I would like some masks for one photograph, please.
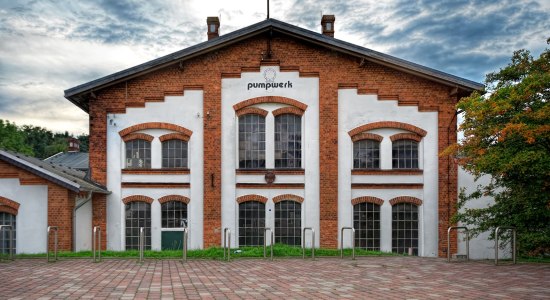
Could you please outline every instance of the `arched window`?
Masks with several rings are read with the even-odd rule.
[[[3,229],[0,233],[0,254],[9,254],[9,248],[11,247],[12,253],[16,254],[16,216],[6,212],[0,212],[0,225],[7,225],[12,226],[13,234],[11,242],[10,241],[10,235],[9,230]]]
[[[380,169],[380,142],[373,140],[365,139],[367,140],[361,140],[354,142],[353,149],[353,169]]]
[[[411,203],[399,203],[392,206],[392,252],[399,253],[407,253],[411,247],[413,251],[413,255],[418,255],[418,207]]]
[[[162,222],[162,228],[182,228],[187,227],[187,204],[180,201],[168,201],[161,204]]]
[[[354,217],[355,239],[355,246],[362,249],[378,251],[380,250],[380,205],[373,203],[359,203],[354,205]]]
[[[246,114],[239,117],[239,168],[253,169],[258,168],[265,168],[265,117],[255,114]]]
[[[126,168],[137,169],[146,169],[151,168],[151,142],[141,139],[135,139],[126,142]]]
[[[275,168],[301,168],[301,157],[302,153],[301,140],[301,116],[293,114],[282,114],[275,117]]]
[[[301,203],[295,201],[283,200],[275,204],[275,242],[295,246],[301,246]]]
[[[263,245],[264,241],[265,215],[265,204],[257,201],[247,201],[239,204],[239,246],[258,246]]]
[[[405,139],[403,140],[398,140],[393,142],[392,147],[392,167],[395,169],[416,169],[419,167],[418,158],[418,142],[411,140]]]
[[[168,140],[162,142],[162,168],[188,168],[188,142],[176,139]]]
[[[130,202],[125,205],[125,214],[126,236],[126,250],[139,250],[139,239],[140,227],[144,227],[145,237],[144,249],[149,250],[151,249],[151,209],[149,203],[138,201]]]

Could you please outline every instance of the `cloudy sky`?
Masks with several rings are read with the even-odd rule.
[[[260,0],[106,0],[102,1],[30,0],[0,0],[0,119],[7,119],[19,125],[28,124],[45,127],[54,131],[68,131],[74,134],[88,133],[87,115],[63,97],[63,90],[176,51],[206,40],[206,16],[221,16],[221,35],[266,19],[266,1]],[[537,56],[546,46],[546,40],[550,35],[550,1],[506,0],[487,1],[479,0],[418,1],[400,0],[272,0],[270,17],[314,31],[320,31],[320,18],[323,13],[336,15],[335,37],[353,43],[478,82],[483,82],[485,74],[505,66],[514,50],[525,48]]]

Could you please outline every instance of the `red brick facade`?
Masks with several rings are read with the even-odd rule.
[[[282,71],[299,71],[301,76],[319,77],[319,90],[320,208],[320,247],[336,248],[338,243],[338,88],[357,88],[360,94],[377,94],[379,100],[397,100],[399,105],[417,106],[420,111],[438,111],[438,134],[440,152],[456,139],[455,103],[458,97],[451,87],[369,61],[361,62],[358,58],[317,45],[306,43],[295,38],[277,35],[270,41],[274,60],[262,63],[260,54],[265,51],[268,37],[260,36],[239,41],[234,44],[182,62],[183,68],[177,63],[95,91],[96,98],[90,97],[90,164],[93,180],[106,185],[106,151],[107,113],[124,113],[127,107],[143,107],[146,101],[161,101],[164,95],[183,94],[185,87],[202,87],[204,104],[202,115],[210,117],[204,119],[204,145],[210,145],[204,148],[204,247],[220,245],[221,217],[221,78],[239,77],[242,70],[259,70],[260,65],[279,65]],[[450,225],[449,218],[456,203],[457,169],[446,156],[439,158],[439,256],[445,255],[446,228]],[[244,101],[234,106],[235,111],[254,104],[271,102],[288,104],[305,111],[308,107],[294,100],[281,97],[260,97]],[[105,236],[105,195],[94,195],[94,225],[101,224]],[[396,122],[389,124],[373,124],[353,130],[350,135],[372,129],[384,127],[402,128],[425,137],[426,131]],[[123,135],[142,128],[125,130]]]

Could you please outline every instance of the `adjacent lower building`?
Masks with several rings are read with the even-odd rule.
[[[329,248],[350,247],[353,238],[359,248],[428,256],[445,256],[448,251],[456,252],[457,241],[454,235],[451,249],[447,249],[447,232],[457,199],[457,167],[452,158],[438,154],[456,140],[456,103],[460,98],[484,87],[480,84],[333,38],[335,16],[323,16],[321,34],[272,19],[220,36],[218,18],[207,18],[208,41],[67,90],[65,97],[90,115],[90,176],[106,187],[110,194],[95,193],[93,204],[93,226],[102,226],[107,248],[114,250],[137,249],[139,227],[146,228],[146,248],[158,250],[181,247],[181,230],[189,228],[189,247],[195,249],[221,245],[225,228],[232,232],[231,247],[263,245],[265,227],[274,230],[275,242],[292,245],[312,244],[311,233],[315,231],[315,246]],[[340,245],[341,227],[354,227],[355,237],[347,230]]]

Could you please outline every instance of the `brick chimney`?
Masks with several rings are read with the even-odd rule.
[[[210,40],[219,36],[219,29],[220,25],[219,18],[217,17],[207,17],[207,27],[208,25],[207,32],[208,40]]]
[[[322,30],[322,34],[325,35],[332,37],[334,37],[334,30],[335,16],[333,15],[323,15],[321,20]]]
[[[80,144],[79,140],[75,138],[70,137],[66,140],[68,141],[68,146],[67,151],[70,152],[79,152]]]

